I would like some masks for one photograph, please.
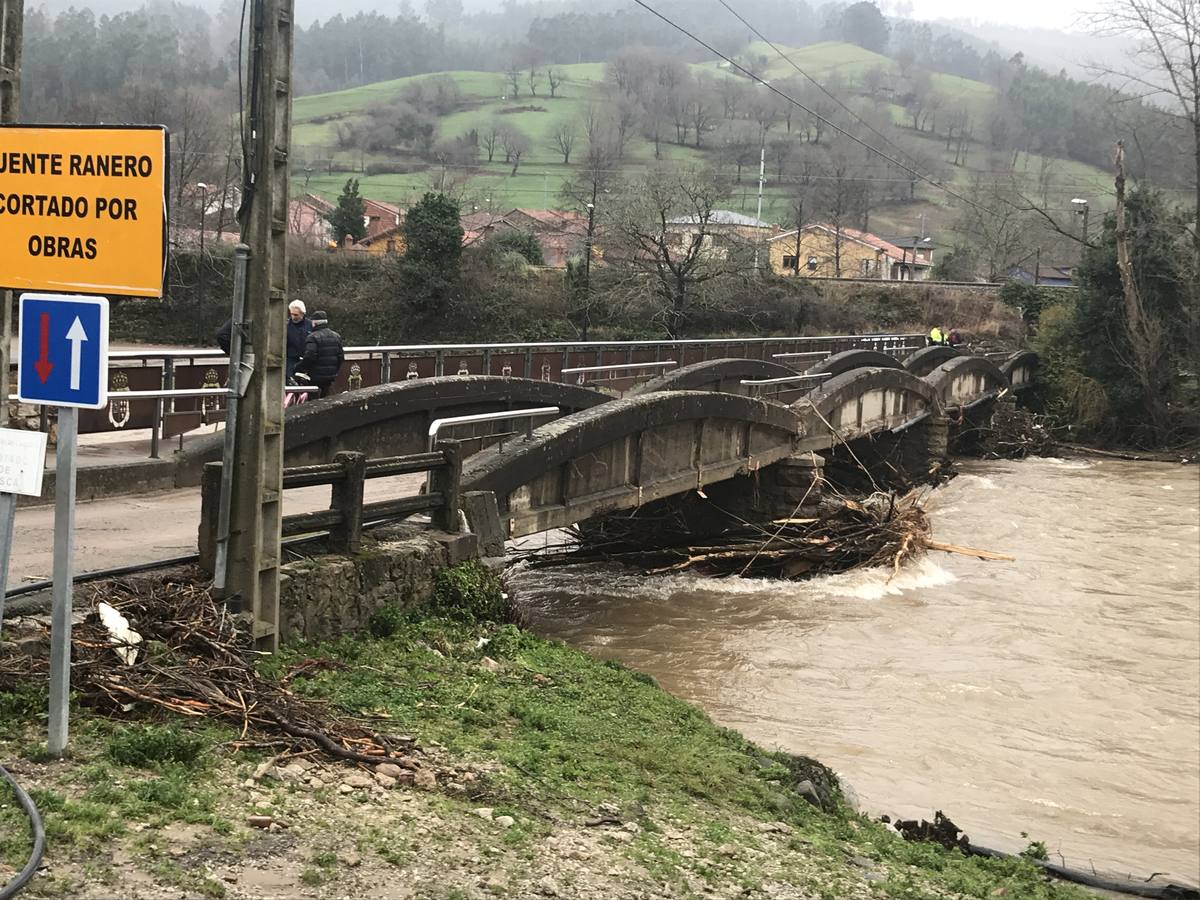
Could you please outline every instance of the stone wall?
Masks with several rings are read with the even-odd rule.
[[[431,600],[438,572],[477,557],[477,540],[473,534],[452,535],[417,526],[397,525],[372,530],[361,552],[352,556],[322,555],[286,564],[281,571],[280,641],[285,642],[326,639],[365,630],[373,613],[384,606],[410,607]]]

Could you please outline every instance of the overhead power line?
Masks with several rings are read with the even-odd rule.
[[[897,152],[907,157],[915,165],[919,165],[913,155],[897,145],[863,118],[843,101],[805,71],[790,57],[745,18],[725,0],[717,0],[735,17],[795,70],[847,113]]]
[[[936,188],[983,213],[990,213],[987,209],[969,198],[954,191],[937,181],[921,173],[806,106],[787,93],[774,86],[651,6],[643,0],[632,0],[636,4],[718,57],[740,72],[838,133],[907,172],[915,178]],[[1010,204],[1015,210],[1024,211],[1014,204]]]

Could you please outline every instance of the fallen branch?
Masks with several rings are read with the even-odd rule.
[[[1015,561],[1016,557],[1006,554],[951,544],[930,539],[926,539],[925,544],[928,549],[968,556],[990,561]]]

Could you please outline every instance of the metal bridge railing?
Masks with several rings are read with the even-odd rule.
[[[920,334],[878,334],[575,342],[526,342],[352,346],[346,349],[347,363],[334,386],[339,391],[399,381],[458,374],[509,376],[551,381],[569,381],[591,373],[611,373],[613,377],[590,379],[594,383],[620,383],[631,378],[623,373],[664,369],[725,357],[786,361],[787,356],[819,358],[844,350],[868,346],[897,356],[923,341]],[[109,406],[102,410],[80,410],[80,434],[146,429],[151,433],[151,458],[158,458],[161,441],[223,419],[223,393],[228,357],[209,347],[180,350],[118,350],[110,353]],[[49,428],[47,409],[34,409],[42,431]]]

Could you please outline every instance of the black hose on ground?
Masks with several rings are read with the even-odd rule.
[[[1158,898],[1162,900],[1200,900],[1200,891],[1191,887],[1170,883],[1153,884],[1148,880],[1140,882],[1130,880],[1115,881],[1093,873],[1042,860],[1025,857],[1055,877],[1067,881],[1102,890],[1146,898]],[[970,843],[970,852],[976,855],[998,858],[1015,858],[1014,854],[1007,853]]]
[[[19,804],[29,820],[33,837],[33,848],[28,861],[22,870],[6,885],[0,888],[0,900],[11,900],[31,879],[41,863],[45,845],[45,835],[43,823],[37,807],[25,791],[4,767],[0,766],[0,776],[9,783]]]

